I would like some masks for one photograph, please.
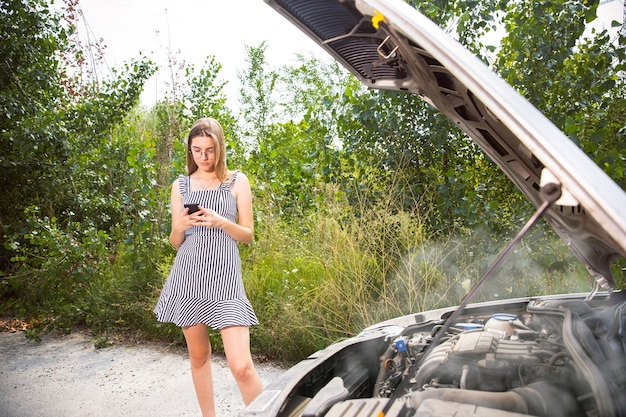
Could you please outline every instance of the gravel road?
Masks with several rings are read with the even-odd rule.
[[[181,351],[173,351],[164,346],[151,345],[131,346],[116,346],[95,350],[90,339],[82,334],[61,335],[55,334],[44,335],[40,343],[26,339],[23,333],[0,332],[0,417],[98,417],[102,416],[163,417],[200,416],[192,382],[187,354]],[[228,368],[224,356],[214,356],[213,361],[217,415],[221,417],[237,416],[243,405],[237,386]],[[285,371],[275,364],[257,363],[256,367],[264,386]]]

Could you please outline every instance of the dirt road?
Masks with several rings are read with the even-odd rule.
[[[183,352],[174,352],[163,346],[116,346],[96,350],[89,338],[82,334],[62,335],[43,335],[41,344],[27,339],[22,333],[1,332],[0,337],[0,417],[98,417],[102,416],[163,417],[200,416],[192,383],[187,355]],[[235,382],[229,371],[224,356],[217,356],[213,361],[217,415],[221,417],[237,416],[243,405]],[[264,385],[285,371],[273,364],[257,364],[257,369]]]

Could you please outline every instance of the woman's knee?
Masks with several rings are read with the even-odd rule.
[[[201,367],[211,360],[211,345],[207,334],[200,328],[183,328],[184,333],[187,344],[187,347],[192,367]]]
[[[210,345],[206,348],[201,348],[197,346],[193,347],[188,345],[188,351],[191,364],[194,367],[201,367],[211,360],[211,351]]]
[[[244,360],[238,360],[234,361],[229,361],[229,367],[234,378],[239,381],[245,381],[255,375],[255,370],[252,361]]]

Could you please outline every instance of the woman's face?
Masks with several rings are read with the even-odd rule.
[[[215,166],[215,146],[213,138],[208,136],[200,136],[192,138],[190,148],[192,156],[199,170],[210,172],[214,170]]]

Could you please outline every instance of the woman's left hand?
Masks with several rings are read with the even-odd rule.
[[[223,223],[226,219],[218,214],[214,210],[203,208],[202,210],[203,214],[200,218],[198,223],[195,224],[198,226],[203,226],[209,228],[222,228]]]

